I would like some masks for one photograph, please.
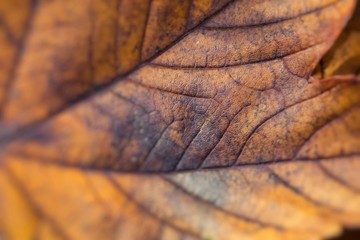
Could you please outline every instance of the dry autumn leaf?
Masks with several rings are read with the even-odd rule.
[[[360,43],[359,45],[360,37],[360,7],[357,6],[353,15],[352,19],[342,33],[332,48],[322,59],[319,65],[316,69],[315,74],[318,78],[328,78],[335,75],[335,76],[344,75],[346,76],[351,75],[360,75]]]
[[[360,84],[355,81],[322,81],[321,77],[330,78],[334,75],[358,74],[360,53],[356,44],[359,34],[356,18],[347,28],[334,47],[322,60],[319,80],[309,81],[317,64],[334,43],[350,18],[355,7],[355,0],[320,0],[298,1],[285,0],[227,1],[204,0],[182,1],[167,0],[61,1],[16,0],[0,2],[0,211],[0,238],[9,239],[286,239],[321,239],[339,234],[342,227],[360,227]]]

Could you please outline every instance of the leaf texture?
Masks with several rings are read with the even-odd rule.
[[[357,6],[354,14],[352,19],[344,30],[339,38],[331,49],[322,59],[317,67],[315,71],[315,75],[319,78],[325,78],[330,77],[336,75],[359,75],[360,69],[360,48],[358,42],[360,39],[360,7]]]
[[[18,24],[14,26],[23,42],[18,47],[8,48],[14,61],[25,61],[4,68],[5,83],[1,123],[0,172],[0,209],[4,216],[0,221],[0,231],[8,239],[292,239],[319,239],[339,234],[343,226],[360,227],[360,183],[358,175],[360,167],[360,84],[347,82],[324,84],[320,81],[310,82],[309,78],[319,61],[334,43],[349,19],[356,3],[352,0],[322,1],[194,1],[184,2],[155,0],[145,5],[126,0],[112,5],[94,1],[80,8],[67,8],[70,15],[82,19],[66,23],[73,19],[68,16],[61,20],[55,13],[68,6],[66,2],[34,3],[31,11],[27,5]],[[71,35],[70,28],[74,37],[68,41],[61,37],[61,30]],[[13,32],[4,19],[3,30],[4,34]],[[49,69],[46,64],[59,57],[64,63],[55,62]],[[49,39],[44,28],[60,38]],[[30,30],[23,24],[33,17]],[[38,88],[27,77],[39,80]],[[75,10],[86,12],[85,18]],[[56,44],[66,45],[66,51]]]
[[[139,65],[157,54],[165,48],[171,45],[177,38],[196,26],[200,22],[226,5],[230,1],[196,0],[191,1],[167,0],[156,1],[148,0],[113,0],[104,2],[100,0],[52,1],[30,0],[18,0],[14,1],[3,1],[0,6],[1,17],[0,21],[2,54],[1,59],[0,111],[2,128],[0,134],[1,138],[10,135],[45,119],[70,106],[73,102],[77,101],[130,72]]]

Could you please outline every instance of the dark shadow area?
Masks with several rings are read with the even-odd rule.
[[[329,240],[360,240],[360,229],[346,229],[342,235],[336,238],[332,238]]]

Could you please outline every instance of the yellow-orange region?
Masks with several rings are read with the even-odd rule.
[[[355,74],[359,75],[360,51],[360,45],[358,44],[360,40],[360,8],[358,4],[353,15],[353,17],[349,23],[335,43],[331,50],[324,56],[320,64],[316,67],[315,75],[319,78],[324,78],[331,77],[335,75],[351,75]]]
[[[81,4],[59,1],[0,5],[0,11],[13,13],[0,20],[0,37],[16,31],[21,45],[13,46],[4,38],[0,38],[0,46],[10,46],[4,55],[11,60],[0,73],[3,83],[0,122],[0,236],[6,239],[297,239],[319,239],[340,234],[343,227],[360,227],[360,221],[360,84],[355,82],[334,82],[308,81],[319,61],[334,43],[350,18],[355,4],[355,0],[267,1],[178,1],[154,0],[148,1],[91,1]],[[337,72],[343,62],[354,64],[348,59],[356,59],[357,53],[348,58],[342,44],[336,43],[335,48],[345,57],[328,60],[323,71],[339,74],[355,74],[356,68],[349,65],[346,72]],[[349,34],[357,25],[351,22],[344,34]]]

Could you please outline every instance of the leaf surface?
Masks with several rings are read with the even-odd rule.
[[[360,48],[358,42],[360,39],[360,7],[357,6],[353,15],[352,19],[344,30],[341,35],[337,40],[334,45],[328,53],[324,56],[315,70],[315,75],[321,78],[325,78],[330,77],[336,75],[359,75],[360,70]]]
[[[357,173],[360,169],[360,87],[359,83],[308,81],[319,61],[334,43],[351,16],[355,4],[354,0],[320,1],[233,1],[227,2],[195,1],[182,3],[154,0],[143,10],[128,1],[128,7],[121,8],[94,2],[84,5],[92,9],[74,8],[67,14],[83,19],[67,24],[54,14],[68,4],[56,1],[47,4],[39,2],[29,14],[35,19],[30,30],[22,30],[21,61],[29,61],[7,71],[16,76],[6,88],[1,121],[1,129],[0,208],[5,217],[0,220],[0,230],[8,239],[110,239],[318,239],[339,234],[343,226],[355,227],[360,225],[360,181]],[[52,40],[44,30],[69,32],[73,30],[73,45],[63,38]],[[125,15],[130,21],[117,32],[113,30],[117,25],[113,21],[110,28],[108,16],[120,24]],[[90,23],[76,10],[97,13]],[[69,67],[56,61],[50,69],[45,65],[60,57]],[[57,44],[79,47],[64,52]],[[90,62],[83,65],[73,64],[78,57]],[[68,96],[61,95],[61,89],[49,86],[50,81],[60,86]],[[90,80],[82,75],[78,71],[91,71]],[[19,30],[22,22],[29,22],[24,17],[14,29]],[[26,76],[39,80],[37,87]],[[15,47],[12,54],[16,60],[19,49]],[[56,44],[46,46],[41,38]],[[340,51],[337,42],[333,51]],[[345,73],[332,71],[330,75]]]
[[[0,138],[14,134],[57,113],[97,91],[103,87],[127,75],[142,63],[150,59],[169,46],[182,35],[193,28],[206,18],[223,8],[230,0],[215,1],[211,0],[202,1],[198,0],[189,1],[169,0],[156,1],[148,0],[112,0],[108,1],[94,0],[59,1],[43,2],[39,0],[17,0],[1,3],[0,8],[1,45],[3,50],[1,54],[0,105],[0,122],[3,127],[0,132]]]

